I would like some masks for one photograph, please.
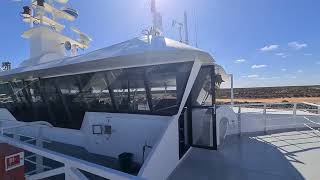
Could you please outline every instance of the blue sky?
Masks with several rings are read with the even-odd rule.
[[[310,0],[158,0],[158,7],[163,15],[164,21],[164,34],[172,39],[178,39],[177,29],[170,27],[173,19],[182,21],[184,9],[189,13],[190,42],[195,45],[195,23],[197,26],[199,47],[211,53],[218,63],[224,66],[227,71],[234,74],[236,87],[276,86],[287,85],[307,85],[320,84],[320,41],[320,24],[319,15],[320,1]],[[151,20],[149,9],[149,0],[94,0],[90,1],[80,0],[70,0],[70,6],[79,10],[80,15],[77,21],[70,24],[78,27],[83,31],[89,34],[94,40],[89,51],[105,47],[141,35],[141,31],[150,26]],[[3,17],[0,32],[2,42],[0,46],[0,60],[12,60],[14,66],[29,56],[28,42],[20,37],[21,33],[29,27],[22,23],[19,13],[24,3],[19,3],[8,0],[1,0],[0,5],[1,9],[0,16]],[[65,33],[70,34],[67,30]]]

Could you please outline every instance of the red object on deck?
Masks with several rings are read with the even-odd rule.
[[[0,143],[0,180],[25,180],[24,173],[24,151],[21,149],[12,146],[5,143]]]

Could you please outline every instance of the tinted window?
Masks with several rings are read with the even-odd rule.
[[[81,125],[85,112],[104,112],[127,113],[134,113],[158,115],[173,115],[177,113],[186,85],[192,67],[192,63],[178,63],[172,64],[123,69],[67,76],[44,79],[39,79],[32,81],[22,81],[6,83],[0,85],[0,106],[8,108],[18,120],[27,121],[47,121],[53,124],[54,126],[79,129]]]
[[[192,91],[192,105],[195,106],[211,106],[212,104],[212,91],[213,91],[215,87],[212,87],[213,83],[212,82],[212,75],[214,72],[213,73],[212,67],[208,66],[209,67],[203,67],[201,68],[194,85]]]

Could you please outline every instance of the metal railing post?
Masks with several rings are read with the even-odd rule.
[[[295,121],[295,128],[297,132],[297,130],[299,125],[298,124],[296,116],[297,114],[297,103],[294,103],[293,110],[293,117]]]
[[[19,141],[20,140],[20,136],[15,133],[13,134],[13,138]]]
[[[39,155],[36,155],[36,169],[37,173],[42,172],[44,170],[43,165],[43,157]],[[39,127],[38,132],[38,137],[40,138],[36,138],[36,146],[42,148],[43,146],[43,141],[39,140],[42,138],[42,129],[43,128]]]
[[[242,130],[241,119],[241,106],[239,106],[238,109],[238,114],[237,118],[238,122],[238,128],[239,138],[242,134]]]
[[[264,120],[264,132],[266,135],[267,131],[267,104],[264,104],[263,114]]]
[[[65,179],[68,180],[68,179],[72,180],[73,179],[70,174],[70,168],[72,167],[68,166],[70,165],[64,164],[64,171]]]

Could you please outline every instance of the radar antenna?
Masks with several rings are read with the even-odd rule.
[[[77,55],[77,49],[84,49],[88,48],[90,43],[92,40],[88,35],[80,31],[79,29],[72,27],[71,30],[75,33],[79,35],[79,38],[76,40],[62,34],[62,30],[67,26],[59,22],[59,20],[63,20],[72,22],[76,20],[79,14],[77,10],[66,6],[69,0],[31,0],[30,5],[23,7],[23,10],[20,14],[24,22],[30,24],[30,29],[23,33],[22,37],[30,39],[31,43],[30,52],[31,58],[47,55],[49,51],[60,57],[66,56],[71,49],[72,51],[72,55]],[[21,3],[24,0],[20,0]]]

